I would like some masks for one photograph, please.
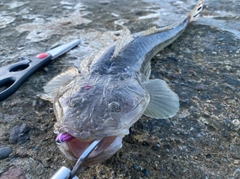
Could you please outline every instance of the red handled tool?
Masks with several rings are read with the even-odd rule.
[[[80,40],[75,40],[71,42],[60,46],[43,53],[37,55],[18,62],[10,65],[4,66],[0,68],[0,88],[4,89],[1,91],[0,89],[0,101],[3,101],[17,91],[26,80],[34,73],[41,68],[45,66],[54,59],[67,52],[76,46],[80,43]]]

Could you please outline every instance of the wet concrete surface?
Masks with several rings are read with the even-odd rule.
[[[240,6],[239,0],[222,0],[220,1],[206,1],[202,17],[195,23],[190,25],[183,35],[172,44],[160,52],[152,61],[152,78],[160,78],[166,81],[179,96],[181,105],[179,113],[171,119],[165,120],[159,120],[143,117],[131,127],[129,135],[124,138],[122,149],[105,162],[88,168],[80,174],[78,178],[209,178],[213,179],[240,178],[240,117],[239,113],[240,107],[239,101],[240,95],[240,17],[238,13]],[[0,178],[48,178],[61,166],[72,167],[73,163],[69,162],[62,156],[55,143],[55,136],[53,132],[53,126],[56,121],[51,104],[37,97],[43,92],[43,86],[52,78],[70,66],[74,65],[78,67],[81,60],[93,52],[97,51],[110,44],[118,38],[123,25],[129,28],[133,32],[138,32],[156,25],[163,26],[182,20],[193,6],[195,1],[169,1],[165,0],[161,2],[152,0],[147,1],[89,1],[85,0],[53,1],[2,1],[0,3],[0,67],[17,61],[19,57],[37,54],[59,44],[81,37],[82,44],[35,74],[11,97],[0,103]]]

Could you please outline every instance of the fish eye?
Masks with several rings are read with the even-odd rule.
[[[121,112],[122,109],[119,103],[114,101],[114,102],[109,103],[108,106],[108,107],[111,111],[112,112]]]

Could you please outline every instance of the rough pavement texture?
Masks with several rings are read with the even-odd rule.
[[[240,117],[239,113],[240,107],[239,101],[240,97],[240,44],[239,31],[240,27],[239,4],[235,1],[221,0],[223,1],[206,1],[203,16],[197,23],[190,25],[184,34],[176,41],[158,54],[152,61],[152,78],[160,78],[166,81],[179,96],[181,105],[180,111],[174,118],[166,120],[157,120],[143,117],[131,127],[129,135],[123,139],[123,148],[108,160],[96,166],[91,166],[80,174],[80,178],[193,178],[211,179],[240,178]],[[42,86],[53,77],[73,64],[77,66],[84,57],[89,55],[94,49],[98,50],[111,43],[117,38],[122,27],[115,24],[124,24],[134,33],[151,27],[159,20],[160,25],[165,25],[179,20],[186,16],[186,8],[190,9],[194,3],[187,5],[181,1],[170,3],[164,0],[161,4],[154,2],[149,3],[140,1],[81,1],[75,0],[73,1],[34,1],[34,3],[26,1],[0,1],[0,62],[1,66],[15,62],[20,56],[33,55],[46,50],[53,46],[81,37],[83,42],[80,46],[52,63],[46,68],[33,75],[16,93],[6,100],[0,103],[0,148],[8,147],[12,149],[7,158],[3,157],[0,162],[0,175],[1,179],[14,173],[19,178],[48,178],[62,165],[70,168],[74,165],[69,162],[62,156],[55,143],[55,137],[53,133],[53,125],[56,121],[51,104],[36,97],[43,92]],[[13,143],[9,138],[23,135],[24,140],[19,143],[18,138],[14,138]],[[21,131],[16,133],[10,131]],[[160,12],[161,17],[157,18]],[[14,127],[18,125],[18,130]],[[23,128],[19,127],[24,124]]]

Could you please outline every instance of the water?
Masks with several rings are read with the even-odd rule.
[[[192,0],[180,1],[175,1],[165,0],[159,1],[155,0],[135,1],[120,1],[116,0],[110,1],[106,0],[100,1],[90,0],[65,0],[63,1],[48,1],[43,3],[42,1],[35,1],[32,3],[29,1],[12,1],[0,2],[0,25],[1,35],[0,54],[3,54],[0,63],[5,64],[3,61],[11,61],[15,59],[20,55],[28,55],[36,53],[39,49],[34,46],[32,48],[27,45],[33,42],[50,43],[61,43],[69,41],[77,37],[83,39],[82,48],[77,52],[76,56],[82,56],[74,64],[79,63],[81,59],[87,56],[96,50],[108,45],[118,38],[117,36],[124,26],[130,29],[133,33],[147,29],[153,26],[162,27],[180,21],[185,17],[196,2]],[[238,9],[240,8],[240,0],[230,1],[205,1],[205,7],[201,18],[195,23],[212,26],[234,33],[239,39],[240,35],[240,25]],[[7,46],[15,51],[19,53],[5,55]],[[17,45],[23,45],[20,43],[24,43],[25,48],[19,49]]]

